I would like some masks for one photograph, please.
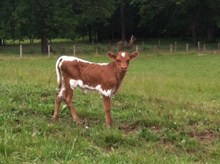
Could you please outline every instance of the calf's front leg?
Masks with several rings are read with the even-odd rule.
[[[112,125],[111,110],[111,98],[106,96],[103,96],[103,103],[105,115],[105,119],[106,123],[110,128]]]

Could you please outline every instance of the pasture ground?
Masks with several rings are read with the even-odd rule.
[[[50,58],[41,56],[28,56],[21,59],[17,57],[4,55],[0,57],[0,163],[115,163],[213,163],[220,162],[220,55],[212,55],[200,56],[193,54],[152,55],[145,53],[140,53],[140,57],[132,62],[118,94],[113,97],[112,115],[113,119],[113,128],[106,128],[104,121],[104,114],[100,95],[92,92],[85,95],[77,88],[74,101],[79,117],[87,124],[88,128],[75,125],[72,121],[68,109],[64,105],[61,110],[61,118],[59,122],[54,122],[52,118],[56,88],[55,62],[58,56],[54,56]],[[80,57],[90,61],[105,62],[110,61],[103,55],[81,55]]]

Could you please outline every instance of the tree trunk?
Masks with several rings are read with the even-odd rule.
[[[88,26],[89,34],[89,42],[92,43],[92,29],[90,25]]]
[[[122,2],[120,8],[120,12],[121,26],[121,41],[123,41],[124,43],[125,39],[125,19],[124,8],[124,4],[125,6],[124,2]]]
[[[197,32],[195,28],[193,26],[191,33],[192,31],[192,39],[194,44],[197,44],[198,39],[197,38]]]
[[[48,47],[48,40],[45,32],[42,32],[41,35],[41,52],[45,54],[46,54],[48,50],[47,45]]]
[[[214,42],[215,40],[215,31],[213,27],[209,27],[207,30],[207,41],[210,42]]]
[[[30,44],[33,44],[34,42],[33,36],[31,35],[29,35],[29,38]]]
[[[191,29],[192,39],[194,44],[197,44],[198,39],[197,30],[197,23],[194,19],[191,23]]]

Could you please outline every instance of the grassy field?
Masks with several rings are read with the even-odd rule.
[[[87,123],[88,127],[78,126],[73,123],[67,108],[63,106],[61,112],[61,118],[59,122],[54,122],[52,118],[56,88],[55,62],[58,56],[54,56],[50,58],[41,56],[29,56],[22,58],[4,55],[0,56],[0,163],[110,163],[179,163],[215,163],[220,162],[220,64],[218,55],[211,55],[201,56],[194,54],[153,55],[145,53],[141,53],[139,58],[132,62],[118,94],[113,99],[112,115],[113,119],[113,128],[107,128],[105,124],[101,98],[99,94],[91,92],[85,96],[80,90],[76,90],[74,102],[80,117]],[[80,55],[83,59],[100,62],[110,61],[103,55]]]

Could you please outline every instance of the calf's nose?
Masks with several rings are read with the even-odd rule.
[[[121,67],[122,70],[127,70],[127,66],[123,65]]]

